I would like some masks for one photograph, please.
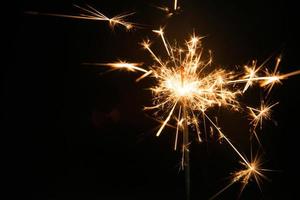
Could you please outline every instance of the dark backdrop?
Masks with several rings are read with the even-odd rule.
[[[134,82],[138,75],[125,72],[104,73],[107,69],[82,65],[85,62],[109,62],[120,59],[151,64],[150,56],[137,44],[147,37],[153,39],[155,51],[162,52],[160,41],[150,30],[166,24],[166,35],[171,42],[174,38],[181,42],[193,32],[206,36],[203,46],[214,51],[214,63],[229,67],[241,66],[256,58],[259,63],[272,56],[268,66],[273,67],[275,57],[281,54],[283,59],[280,70],[286,73],[300,68],[298,52],[300,35],[296,32],[300,22],[296,2],[292,1],[238,1],[178,0],[183,11],[169,19],[160,11],[154,8],[155,5],[171,5],[171,1],[110,0],[88,1],[65,1],[53,0],[41,1],[27,0],[5,8],[11,12],[4,20],[9,22],[8,32],[10,36],[9,63],[3,67],[4,75],[3,83],[5,124],[3,134],[8,135],[12,142],[7,149],[9,165],[13,172],[10,181],[16,194],[33,199],[184,199],[184,176],[179,170],[180,153],[172,150],[174,135],[172,129],[166,129],[159,138],[154,136],[159,124],[142,112],[142,106],[151,104],[150,92],[144,89],[152,83],[146,80],[138,84]],[[283,81],[284,85],[277,85],[270,96],[271,102],[281,101],[279,105],[274,108],[273,119],[278,122],[277,126],[271,121],[265,121],[263,131],[260,135],[264,148],[265,168],[280,170],[266,174],[272,182],[264,181],[260,190],[255,183],[248,184],[240,199],[297,199],[298,193],[299,167],[297,163],[299,156],[299,97],[300,77],[292,77]],[[239,159],[226,143],[220,144],[212,140],[199,146],[193,143],[191,149],[191,183],[192,199],[207,199],[228,183],[230,173],[240,168]],[[89,4],[111,17],[124,11],[137,12],[130,20],[144,25],[144,29],[127,32],[121,26],[111,30],[106,22],[72,20],[57,17],[26,15],[24,11],[77,14],[77,10],[71,6],[74,3],[80,5]],[[249,136],[246,116],[225,111],[218,111],[220,124],[239,149],[249,156]],[[259,105],[260,93],[254,89],[242,100],[254,106]],[[221,195],[219,199],[234,199],[238,196],[240,185],[236,184]]]

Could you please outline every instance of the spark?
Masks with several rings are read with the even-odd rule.
[[[257,154],[252,160],[247,163],[243,162],[241,162],[243,169],[237,171],[232,174],[230,183],[219,191],[214,195],[210,198],[210,200],[214,199],[231,186],[235,183],[240,182],[241,184],[240,195],[246,186],[253,179],[261,190],[261,183],[263,179],[268,180],[269,180],[267,176],[266,177],[265,172],[269,172],[273,171],[273,170],[262,168],[263,163],[261,158],[262,157]]]
[[[26,12],[27,14],[40,15],[53,16],[67,18],[83,20],[108,21],[106,22],[108,22],[111,28],[113,28],[117,25],[120,25],[124,27],[128,30],[130,30],[137,26],[137,25],[131,22],[126,22],[126,18],[136,13],[128,13],[117,15],[113,17],[110,18],[105,15],[97,10],[93,7],[89,5],[86,5],[86,7],[83,7],[76,5],[73,6],[77,8],[82,12],[78,15],[57,14],[53,13],[47,13],[31,12],[33,11]]]
[[[252,126],[252,133],[255,137],[259,144],[262,146],[259,138],[256,132],[256,127],[257,129],[258,124],[260,124],[260,129],[262,129],[263,120],[270,120],[271,118],[271,109],[275,106],[279,104],[279,102],[275,103],[271,105],[266,105],[263,100],[261,103],[260,108],[253,108],[249,106],[247,106],[247,107],[249,111],[248,115],[249,115],[251,121],[250,123]]]
[[[180,6],[178,4],[178,0],[174,0],[173,3],[172,7],[171,5],[167,6],[153,6],[156,8],[166,13],[167,17],[170,17],[177,13],[178,13],[179,9],[180,11]]]
[[[168,54],[170,57],[170,52],[168,48],[168,46],[165,39],[164,35],[163,28],[158,29],[160,30],[154,30],[152,31],[160,35],[162,39],[163,43]]]
[[[149,40],[146,40],[142,42],[141,45],[145,48],[143,49],[147,49],[150,53],[156,62],[157,62],[163,67],[164,65],[160,59],[154,54],[150,47],[151,44]]]
[[[114,69],[125,69],[125,70],[133,72],[138,71],[146,73],[148,73],[150,72],[144,69],[139,67],[143,65],[143,63],[129,63],[125,61],[118,61],[120,62],[108,63],[85,63],[88,64],[93,65],[106,66],[110,67]]]
[[[144,73],[143,75],[136,79],[136,82],[138,82],[151,74],[153,72],[150,70],[148,71],[140,67],[141,65],[142,67],[143,63],[129,63],[125,61],[117,61],[119,62],[109,63],[82,63],[86,65],[103,66],[107,66],[113,69],[114,70],[125,70],[130,72],[134,72],[139,71]]]
[[[260,125],[260,129],[262,129],[263,118],[264,119],[271,119],[271,115],[270,117],[271,112],[271,108],[272,108],[280,103],[278,102],[271,105],[265,105],[263,101],[262,101],[259,109],[254,108],[247,106],[250,112],[249,114],[251,118],[252,118],[251,123],[253,126],[254,131],[259,123]]]
[[[252,67],[245,66],[245,74],[241,79],[231,80],[227,81],[227,84],[246,83],[245,88],[244,86],[243,94],[249,87],[249,86],[253,85],[254,82],[258,82],[260,87],[268,89],[267,94],[269,94],[270,93],[276,83],[281,83],[281,80],[286,79],[292,76],[298,75],[300,74],[300,70],[295,71],[284,74],[281,74],[278,70],[281,61],[281,57],[280,57],[278,58],[277,59],[276,64],[273,72],[271,72],[267,69],[263,70],[261,70],[265,63],[261,64],[257,69],[256,66],[256,61],[253,61]],[[259,71],[261,75],[258,75]]]
[[[177,10],[178,8],[177,3],[179,2],[176,0],[174,0],[174,10]]]
[[[162,11],[166,13],[167,17],[169,17],[173,16],[174,13],[172,12],[170,8],[165,6],[166,7],[160,6],[155,6],[156,9],[157,7],[157,9]]]
[[[245,75],[242,77],[249,80],[247,81],[243,90],[243,94],[253,83],[253,78],[255,78],[258,76],[256,75],[260,68],[260,67],[256,69],[256,61],[254,61],[252,62],[253,66],[252,68],[247,66],[243,67],[245,68]]]
[[[156,136],[159,136],[162,131],[170,119],[174,111],[174,110],[176,107],[177,102],[176,102],[170,112],[168,116],[165,121],[164,121],[162,125],[156,134]]]

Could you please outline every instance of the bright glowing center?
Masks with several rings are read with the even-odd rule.
[[[182,78],[180,74],[176,74],[175,76],[174,76],[169,77],[165,82],[166,89],[167,88],[175,95],[173,96],[182,97],[190,97],[196,94],[198,89],[198,81],[194,80],[192,77],[189,79],[182,80]]]
[[[257,165],[256,167],[256,163],[249,163],[249,170],[252,171],[256,171]]]

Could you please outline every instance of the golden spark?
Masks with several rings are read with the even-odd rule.
[[[128,63],[125,61],[117,61],[119,62],[109,63],[102,63],[104,64],[98,63],[84,63],[90,65],[107,66],[112,68],[116,70],[118,70],[116,69],[123,70],[121,69],[126,70],[131,72],[140,71],[146,73],[149,71],[145,70],[145,69],[138,67],[143,65],[143,63]]]
[[[126,21],[126,18],[136,13],[127,13],[118,15],[111,18],[108,17],[91,6],[90,5],[86,5],[86,7],[83,7],[76,5],[73,6],[77,8],[82,12],[78,15],[57,14],[53,13],[47,13],[31,12],[33,11],[26,12],[27,14],[40,15],[53,16],[67,18],[85,20],[105,21],[109,22],[110,27],[113,28],[117,25],[120,25],[124,27],[128,30],[138,26],[134,23]]]
[[[213,196],[209,199],[211,200],[214,199],[219,195],[226,190],[232,185],[235,183],[240,182],[241,184],[240,195],[248,183],[253,179],[261,190],[261,185],[262,179],[269,180],[265,174],[263,173],[267,172],[271,172],[272,170],[262,168],[262,162],[261,158],[262,157],[257,154],[249,163],[241,162],[243,169],[240,170],[233,173],[231,177],[231,180],[229,184],[223,188]]]
[[[259,141],[259,140],[256,134],[256,128],[259,123],[260,125],[260,129],[262,129],[262,124],[264,119],[269,120],[271,119],[271,108],[272,108],[280,103],[278,102],[271,105],[267,105],[262,101],[259,109],[250,107],[248,105],[247,107],[249,110],[249,115],[251,120],[250,124],[253,126],[253,132],[255,135],[257,140]]]
[[[251,118],[252,118],[251,123],[253,126],[254,131],[259,123],[260,125],[260,129],[262,129],[262,125],[263,119],[271,119],[271,108],[272,108],[278,104],[280,103],[278,102],[273,104],[269,106],[264,104],[264,102],[262,101],[259,109],[254,108],[247,106],[250,112],[249,114]]]

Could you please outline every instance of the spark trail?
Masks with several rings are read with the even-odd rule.
[[[113,28],[117,25],[123,26],[124,27],[128,30],[130,30],[137,26],[137,25],[131,22],[126,21],[126,18],[136,13],[128,13],[117,15],[113,17],[110,18],[105,15],[97,10],[93,7],[89,5],[86,5],[86,7],[83,7],[76,5],[73,6],[77,8],[82,12],[78,15],[69,15],[65,14],[49,13],[43,13],[31,11],[26,12],[27,14],[38,15],[52,16],[59,17],[74,19],[81,20],[103,21],[107,21],[109,24],[111,28]]]

